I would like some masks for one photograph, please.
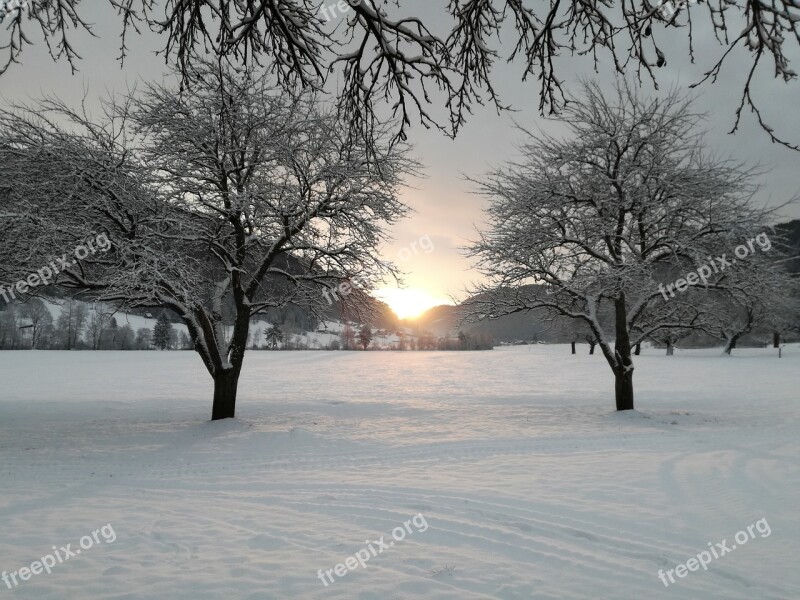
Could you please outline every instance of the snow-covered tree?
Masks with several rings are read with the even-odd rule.
[[[724,342],[724,353],[730,355],[741,338],[757,330],[774,331],[777,323],[785,323],[788,317],[797,317],[797,300],[800,295],[800,288],[796,279],[782,268],[780,264],[763,255],[755,255],[739,261],[731,269],[727,269],[720,280],[719,291],[713,290],[707,294],[707,300],[702,308],[704,328],[706,332]]]
[[[394,265],[379,258],[379,248],[388,239],[385,228],[407,213],[397,193],[404,175],[416,172],[402,145],[375,144],[369,161],[363,144],[352,143],[335,115],[312,95],[291,96],[273,87],[269,75],[257,70],[235,71],[213,63],[201,63],[193,70],[190,95],[166,84],[150,85],[135,96],[108,103],[105,118],[92,118],[57,101],[44,100],[31,109],[0,112],[0,181],[9,186],[0,215],[19,235],[15,245],[4,246],[0,280],[19,280],[31,264],[46,264],[46,248],[70,249],[101,230],[113,247],[60,270],[55,285],[78,290],[119,307],[164,307],[182,319],[214,383],[213,419],[234,417],[236,393],[252,317],[272,307],[300,304],[312,311],[324,311],[321,289],[355,277],[367,284],[397,274]]]
[[[667,356],[673,356],[675,347],[678,342],[692,334],[692,328],[670,328],[668,329],[664,329],[650,335],[652,339],[665,347]]]
[[[583,96],[570,103],[559,119],[572,133],[565,139],[529,134],[520,160],[475,182],[490,201],[488,228],[470,250],[490,282],[477,289],[469,305],[474,318],[489,318],[522,311],[535,311],[546,318],[567,317],[581,321],[589,327],[614,375],[617,410],[634,408],[632,347],[659,331],[685,324],[673,321],[674,311],[654,308],[678,300],[663,293],[672,273],[687,274],[757,233],[769,215],[751,203],[752,173],[741,166],[711,157],[703,150],[700,116],[693,111],[691,101],[672,94],[660,99],[645,99],[621,83],[614,98],[605,98],[596,84],[585,83]],[[608,309],[611,319],[599,318]],[[712,283],[723,285],[715,275]]]
[[[719,282],[719,277],[708,275],[708,285],[701,288],[689,288],[677,295],[667,294],[664,302],[652,302],[647,305],[632,327],[632,332],[638,345],[647,339],[666,347],[666,354],[670,356],[674,355],[674,347],[677,342],[695,333],[708,333],[707,326],[713,318],[707,309],[710,305],[712,294],[717,293],[716,286]],[[662,265],[656,276],[666,280],[673,281],[683,275],[682,266],[679,270],[672,265]]]
[[[268,65],[286,91],[300,87],[322,89],[328,76],[339,78],[338,105],[354,132],[368,132],[385,118],[379,104],[384,103],[398,116],[400,138],[414,119],[456,134],[474,106],[487,100],[504,107],[492,70],[502,55],[521,64],[522,78],[540,82],[538,103],[543,113],[559,107],[563,101],[561,56],[583,57],[614,72],[634,71],[655,80],[657,71],[682,50],[674,38],[688,38],[689,57],[694,60],[693,36],[697,29],[704,39],[716,39],[720,45],[719,61],[707,72],[706,80],[716,80],[726,59],[742,61],[742,53],[733,51],[738,47],[751,54],[736,123],[745,105],[752,108],[761,127],[777,142],[776,132],[766,123],[753,98],[754,76],[762,70],[789,82],[797,78],[789,63],[800,40],[800,5],[794,0],[758,1],[711,0],[701,3],[683,0],[548,1],[534,6],[521,0],[453,0],[430,4],[442,12],[423,19],[409,13],[401,2],[370,0],[351,1],[348,13],[332,20],[327,3],[318,0],[168,0],[108,0],[109,8],[118,13],[121,23],[121,59],[127,52],[127,45],[140,28],[164,34],[164,56],[174,61],[189,84],[194,77],[193,67],[211,53],[239,66],[245,63]],[[96,4],[72,0],[28,2],[6,15],[0,45],[7,58],[0,64],[0,74],[20,58],[23,47],[37,39],[29,30],[37,29],[54,59],[65,59],[75,71],[79,53],[73,39],[74,30],[90,30],[92,19],[82,10],[96,10]],[[442,120],[429,108],[437,99],[436,89],[449,114]]]
[[[800,292],[796,292],[796,295],[788,302],[774,310],[767,325],[771,329],[773,348],[780,348],[782,341],[786,335],[800,333]]]
[[[573,355],[577,354],[576,343],[586,340],[590,345],[590,353],[593,354],[596,341],[592,332],[585,322],[575,319],[563,318],[557,318],[553,321],[551,335],[555,336],[557,340],[569,342],[571,354]]]

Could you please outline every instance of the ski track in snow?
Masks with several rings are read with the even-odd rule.
[[[766,350],[743,350],[731,358],[719,357],[718,350],[683,352],[669,359],[652,350],[638,358],[635,377],[638,411],[622,415],[613,412],[613,379],[601,356],[569,356],[567,346],[533,346],[478,353],[249,353],[242,379],[237,420],[209,424],[210,381],[193,353],[21,352],[0,354],[0,570],[12,571],[110,522],[118,540],[98,546],[9,592],[0,582],[0,597],[51,599],[412,599],[638,599],[642,598],[798,600],[800,585],[796,565],[799,547],[800,455],[800,347],[789,347],[779,361]],[[665,589],[657,575],[743,529],[764,516],[773,530]],[[429,524],[326,588],[317,577],[317,569],[330,569],[419,512]]]

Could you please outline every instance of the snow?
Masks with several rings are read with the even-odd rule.
[[[9,591],[0,581],[0,597],[38,599],[388,599],[703,599],[793,600],[799,597],[800,497],[800,346],[788,346],[779,360],[772,349],[743,349],[723,358],[719,349],[679,352],[672,358],[649,348],[636,361],[637,412],[613,412],[613,377],[602,355],[570,355],[568,344],[507,347],[489,352],[249,352],[246,358],[236,420],[209,423],[211,382],[196,354],[189,352],[0,352],[0,571],[10,572],[111,523],[117,540],[94,547]],[[772,530],[666,588],[656,574],[682,563],[764,517]],[[317,571],[330,569],[420,513],[429,524],[325,587]]]

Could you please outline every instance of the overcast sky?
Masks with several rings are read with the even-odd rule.
[[[478,276],[458,249],[475,237],[474,228],[483,222],[484,199],[475,196],[461,174],[476,176],[515,157],[519,135],[513,126],[515,120],[528,127],[540,127],[558,134],[558,129],[537,115],[538,91],[535,81],[521,82],[522,64],[498,65],[494,78],[505,102],[513,105],[519,112],[499,115],[491,107],[477,110],[457,139],[452,141],[440,133],[415,126],[409,139],[417,159],[424,165],[426,177],[415,182],[402,196],[416,213],[394,229],[395,244],[385,250],[387,257],[397,259],[401,268],[408,273],[406,283],[437,298],[463,297],[463,289]],[[153,54],[163,46],[163,40],[151,34],[128,39],[130,53],[122,70],[118,62],[120,23],[106,2],[83,2],[82,15],[94,24],[98,38],[76,35],[73,40],[82,58],[79,74],[72,75],[66,62],[53,63],[42,44],[26,48],[21,63],[0,78],[0,102],[19,101],[51,93],[76,104],[86,95],[91,105],[108,91],[124,92],[139,79],[160,79],[167,70],[163,59]],[[707,113],[708,145],[718,154],[759,163],[772,171],[763,181],[764,189],[759,201],[774,205],[800,193],[800,154],[771,143],[747,112],[737,136],[726,135],[733,125],[735,111],[750,61],[746,52],[732,54],[722,75],[714,85],[705,84],[699,91],[698,109]],[[677,32],[667,39],[668,64],[658,72],[660,90],[693,84],[715,63],[722,50],[710,36],[695,30],[696,65],[689,62],[685,32]],[[765,59],[765,69],[752,91],[780,136],[800,144],[800,83],[785,84],[772,78]],[[575,90],[578,77],[595,76],[605,85],[611,85],[613,76],[607,62],[600,64],[600,74],[594,75],[589,59],[563,57],[559,74],[565,84]],[[402,0],[402,11],[431,21],[435,27],[445,27],[443,0]],[[433,242],[432,252],[424,241],[414,254],[412,243],[427,235]],[[786,218],[800,218],[800,206],[786,211]],[[651,85],[646,82],[644,89],[655,94]],[[2,32],[0,39],[4,44],[8,32]]]

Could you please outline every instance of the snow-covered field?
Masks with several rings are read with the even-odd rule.
[[[779,361],[772,350],[740,350],[734,358],[720,358],[718,350],[687,352],[668,358],[653,350],[638,358],[635,378],[638,412],[614,413],[611,374],[602,356],[570,355],[566,346],[528,346],[481,353],[267,352],[248,354],[241,384],[237,420],[209,423],[211,382],[195,354],[187,352],[4,352],[0,362],[0,571],[15,572],[70,542],[74,551],[83,537],[111,523],[116,541],[99,535],[90,548],[11,590],[0,582],[0,598],[62,599],[454,599],[503,598],[637,600],[654,598],[756,600],[800,598],[800,518],[800,347],[788,347]],[[731,548],[735,534],[762,519],[767,520],[771,535],[753,534],[746,543],[666,588],[657,576],[725,539]],[[360,552],[369,559],[326,585],[317,577]],[[383,535],[387,548],[378,554],[375,542]]]

